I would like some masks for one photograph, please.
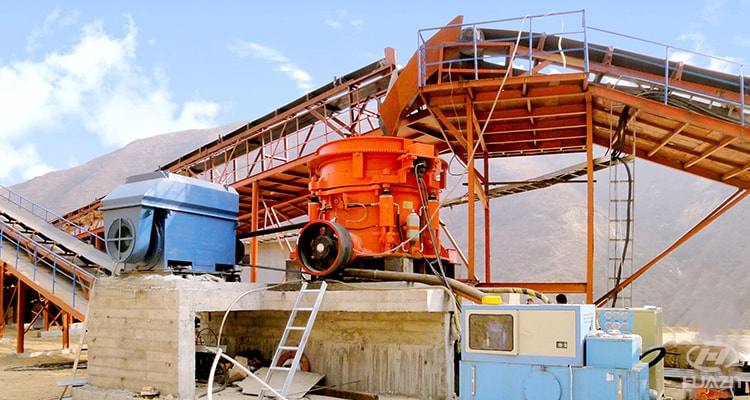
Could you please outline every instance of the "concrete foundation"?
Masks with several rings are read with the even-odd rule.
[[[125,392],[138,393],[143,387],[151,386],[159,390],[162,396],[184,399],[195,398],[195,316],[201,317],[201,329],[217,332],[225,311],[234,300],[243,293],[252,290],[233,306],[224,326],[221,343],[230,355],[249,350],[258,350],[269,360],[279,341],[297,295],[295,291],[270,291],[259,285],[208,281],[169,276],[124,277],[99,279],[90,301],[88,320],[88,365],[89,385],[73,390],[73,399],[99,399],[120,398]],[[453,308],[444,289],[386,284],[339,285],[330,284],[305,351],[312,371],[325,374],[325,385],[338,385],[343,389],[424,399],[450,399],[454,392],[454,347]]]

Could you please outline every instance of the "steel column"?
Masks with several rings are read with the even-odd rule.
[[[24,333],[25,311],[25,297],[26,285],[20,278],[17,281],[16,312],[16,342],[17,340],[16,352],[20,354],[24,352]]]
[[[475,263],[476,261],[475,254],[475,185],[476,175],[474,165],[474,136],[473,107],[471,99],[467,96],[466,99],[466,128],[468,159],[467,163],[468,183],[467,203],[468,213],[468,276],[470,280],[475,276]],[[489,264],[484,268],[489,269]]]
[[[72,319],[72,315],[64,312],[61,317],[62,319],[62,346],[65,350],[70,348],[70,335],[69,331],[71,319]]]
[[[251,194],[252,198],[251,202],[252,206],[251,215],[251,231],[257,231],[259,228],[259,183],[257,180],[252,182],[251,187]],[[258,237],[254,236],[251,240],[251,265],[258,265]],[[252,266],[250,273],[250,281],[254,283],[257,281],[257,269]]]
[[[488,198],[485,204],[484,202],[484,232],[485,238],[484,242],[485,252],[485,282],[491,282],[491,242],[490,213],[489,200]],[[484,154],[484,185],[483,189],[485,194],[489,192],[489,158],[486,152]]]
[[[586,110],[587,114],[586,129],[587,188],[587,248],[586,263],[587,267],[586,278],[587,287],[586,288],[586,303],[593,303],[594,274],[594,221],[595,217],[594,190],[594,168],[593,145],[593,126],[592,95],[586,92]]]

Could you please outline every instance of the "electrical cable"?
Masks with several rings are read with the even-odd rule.
[[[216,350],[216,355],[214,359],[212,367],[210,371],[207,392],[208,400],[213,400],[212,391],[215,369],[218,364],[219,357],[222,357],[222,352],[220,346],[222,334],[226,320],[233,306],[242,298],[250,294],[258,292],[271,290],[285,285],[289,283],[301,282],[301,280],[297,280],[271,286],[252,289],[244,292],[239,295],[228,305],[221,322],[217,337]],[[282,399],[285,399],[272,388],[259,378],[253,374],[248,373],[258,379],[262,384],[264,386],[275,395]],[[227,356],[223,356],[245,371],[246,369],[234,360]],[[212,350],[208,346],[207,349]]]
[[[626,221],[625,236],[619,264],[617,267],[614,287],[618,287],[622,279],[623,266],[626,258],[630,243],[630,237],[632,216],[633,188],[634,184],[631,171],[626,162],[623,161],[622,153],[624,148],[627,125],[629,117],[630,107],[625,105],[620,115],[614,137],[612,141],[613,145],[611,156],[611,161],[618,161],[624,166],[627,175],[628,189],[626,207]],[[612,307],[616,307],[617,295],[612,297]]]

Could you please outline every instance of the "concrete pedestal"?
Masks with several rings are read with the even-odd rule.
[[[195,398],[195,316],[201,317],[201,328],[207,327],[217,333],[226,308],[241,294],[252,290],[233,306],[223,330],[222,343],[230,354],[256,349],[269,360],[279,341],[297,294],[293,291],[270,291],[260,285],[195,280],[172,276],[135,276],[124,278],[105,278],[98,280],[91,298],[88,320],[88,363],[89,385],[74,390],[73,397],[78,400],[119,398],[124,393],[136,393],[146,386],[152,386],[163,394],[182,399]],[[388,284],[369,284],[358,287],[331,284],[326,294],[305,351],[313,371],[324,374],[326,385],[343,385],[346,389],[427,399],[447,399],[452,397],[454,388],[452,306],[444,289]]]

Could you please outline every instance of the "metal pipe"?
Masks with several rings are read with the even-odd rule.
[[[262,229],[238,235],[237,236],[238,239],[243,239],[281,232],[289,231],[302,228],[308,223],[306,221],[301,223],[291,224],[289,225],[276,227],[274,228]]]
[[[443,279],[433,275],[388,271],[356,269],[345,269],[341,272],[343,276],[376,280],[402,281],[423,283],[428,285],[443,286],[447,282],[456,293],[465,297],[471,300],[479,303],[483,297],[487,294],[476,288],[454,279],[450,278]]]

